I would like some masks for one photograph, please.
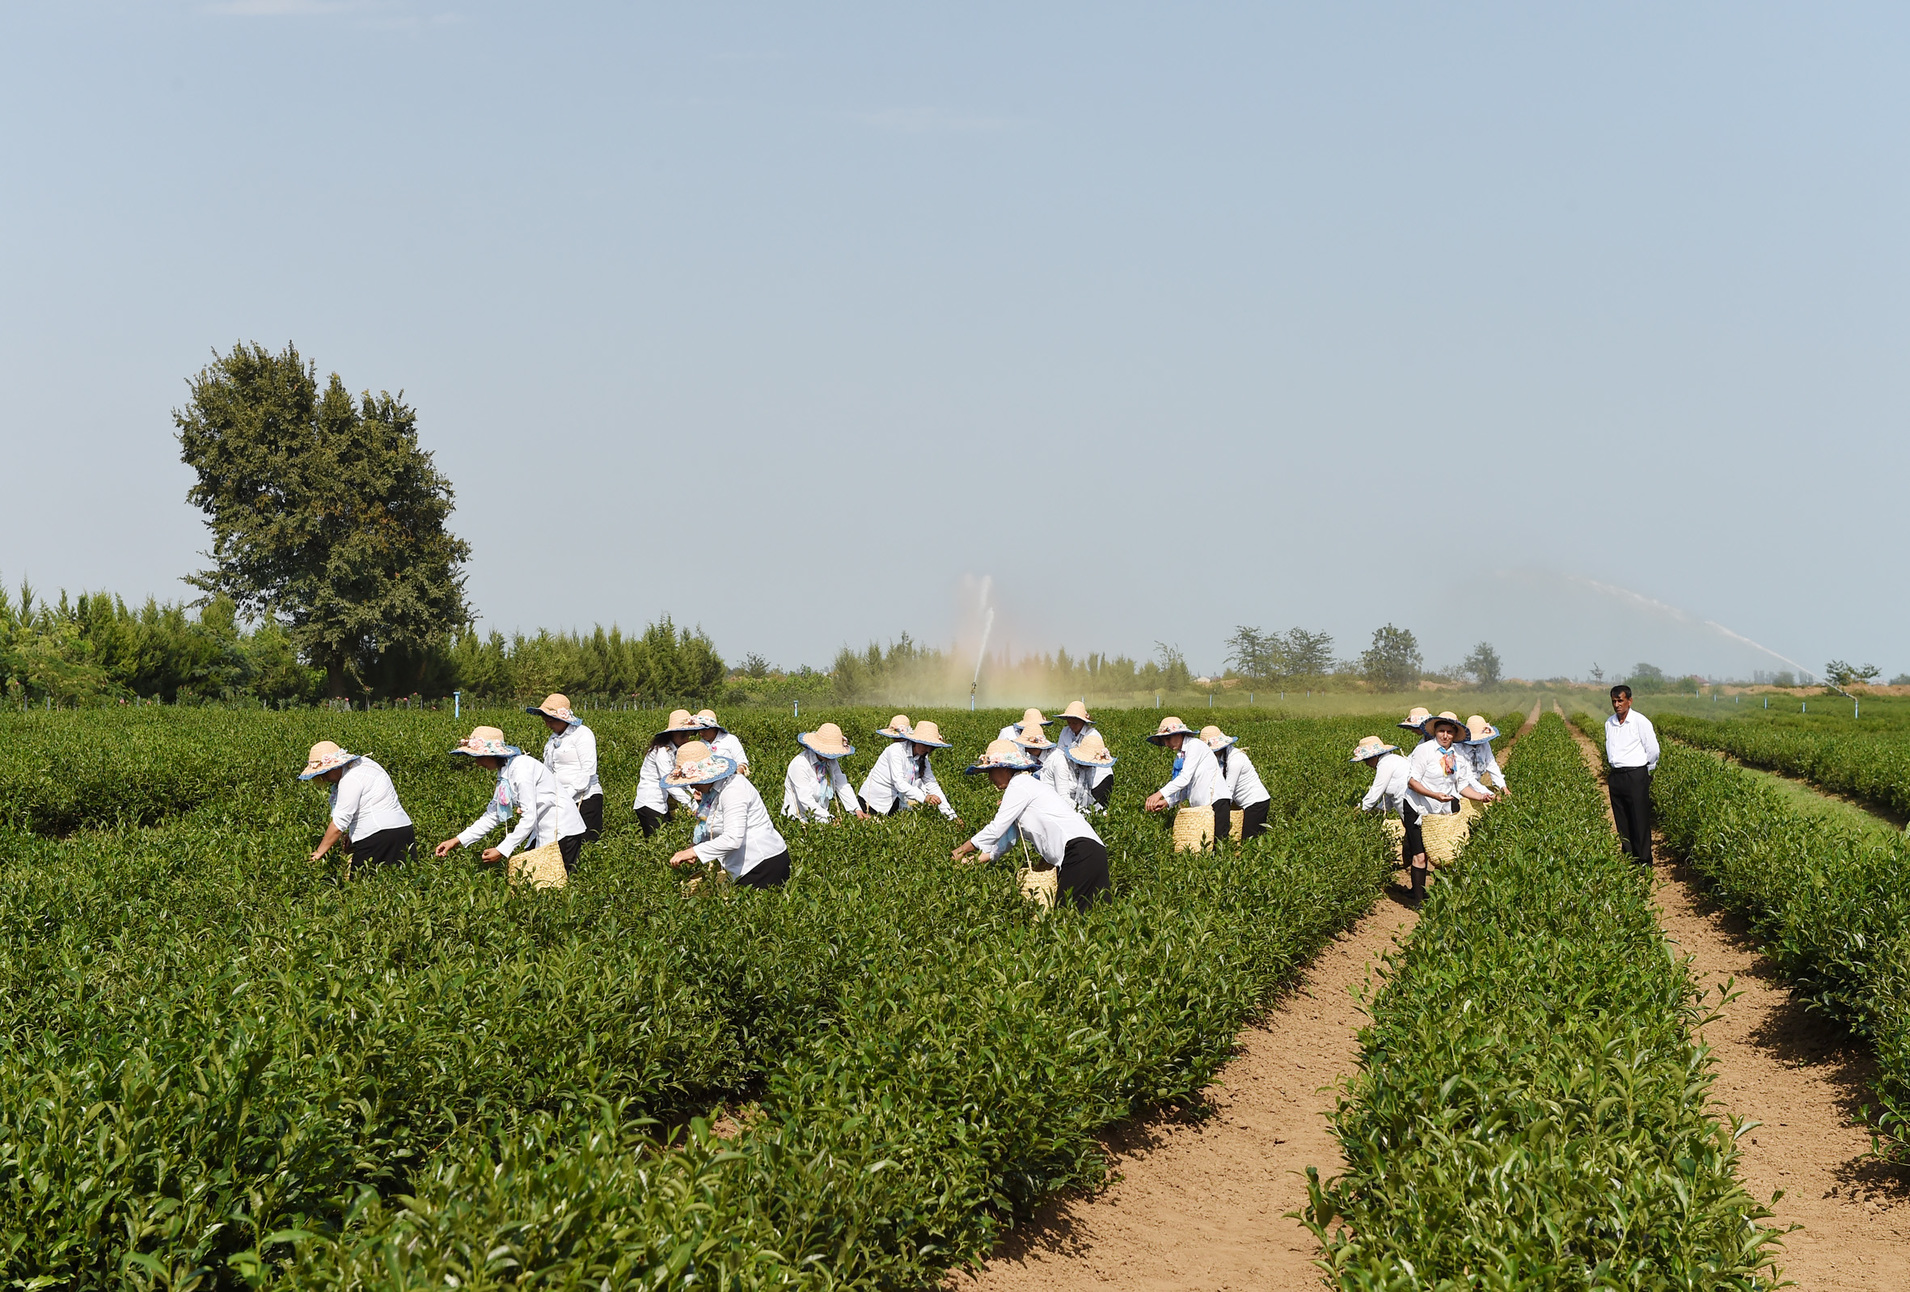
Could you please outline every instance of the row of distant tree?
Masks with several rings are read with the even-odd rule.
[[[1386,691],[1405,689],[1426,678],[1491,686],[1503,680],[1503,664],[1492,644],[1479,641],[1461,664],[1428,670],[1415,634],[1389,623],[1375,630],[1370,645],[1355,658],[1342,659],[1335,656],[1333,635],[1295,627],[1284,632],[1268,632],[1240,625],[1226,643],[1229,669],[1239,677],[1258,682],[1289,682],[1295,680],[1354,677]]]

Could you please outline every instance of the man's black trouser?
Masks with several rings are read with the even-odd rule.
[[[1651,806],[1650,795],[1651,773],[1646,767],[1612,768],[1608,775],[1608,787],[1613,817],[1623,849],[1643,865],[1651,865]]]

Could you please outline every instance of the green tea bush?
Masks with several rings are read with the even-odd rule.
[[[1748,917],[1764,951],[1810,1005],[1829,1013],[1875,1046],[1879,1059],[1877,1124],[1901,1157],[1910,1122],[1910,898],[1903,878],[1910,873],[1910,843],[1837,827],[1804,815],[1750,774],[1711,755],[1666,743],[1653,784],[1654,810],[1667,842],[1707,883],[1723,905]]]
[[[1725,752],[1749,765],[1801,778],[1827,790],[1857,798],[1901,817],[1910,816],[1910,736],[1899,730],[1871,734],[1844,730],[1814,731],[1753,720],[1713,721],[1667,713],[1654,720],[1663,733],[1696,746]]]
[[[1361,1072],[1341,1101],[1333,1123],[1348,1165],[1341,1177],[1313,1184],[1306,1219],[1320,1237],[1333,1279],[1345,1289],[1750,1288],[1771,1286],[1773,1233],[1758,1224],[1767,1214],[1736,1180],[1734,1136],[1707,1113],[1711,1062],[1690,1031],[1701,1019],[1699,994],[1655,924],[1647,880],[1617,849],[1599,789],[1562,720],[1549,714],[1518,744],[1519,793],[1482,816],[1456,866],[1435,883],[1416,932],[1390,962],[1362,1041]]]
[[[202,714],[171,727],[138,714],[27,714],[0,721],[0,741],[33,749],[47,779],[13,781],[0,853],[0,1236],[0,1275],[28,1287],[622,1286],[638,1283],[920,1285],[985,1251],[1002,1229],[1054,1191],[1101,1179],[1097,1131],[1150,1105],[1195,1099],[1230,1053],[1236,1032],[1326,939],[1368,908],[1387,871],[1377,824],[1353,812],[1365,771],[1344,761],[1360,723],[1237,721],[1276,799],[1270,836],[1211,855],[1171,854],[1165,822],[1137,810],[1172,757],[1142,742],[1151,714],[1113,715],[1104,726],[1121,760],[1115,809],[1097,823],[1113,854],[1113,896],[1092,911],[1033,919],[1008,866],[953,866],[947,852],[994,809],[994,792],[957,769],[1011,714],[939,714],[956,745],[939,763],[962,827],[930,815],[785,829],[796,864],[778,892],[684,889],[661,861],[687,839],[682,816],[647,841],[628,816],[628,794],[658,714],[594,714],[610,801],[606,833],[562,892],[514,892],[463,852],[348,881],[305,857],[323,825],[323,791],[291,779],[312,740],[331,736],[387,765],[425,841],[447,836],[483,809],[491,778],[446,757],[458,729],[445,714]],[[798,724],[780,713],[735,716],[773,810]],[[210,777],[137,813],[119,778],[180,776],[183,767]],[[859,781],[888,711],[829,712],[866,746],[849,764]],[[86,811],[61,817],[61,778],[95,766]],[[504,713],[506,733],[535,752],[542,728]],[[701,1118],[729,1113],[720,1138]]]

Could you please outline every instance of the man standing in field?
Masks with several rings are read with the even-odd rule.
[[[1650,778],[1660,759],[1660,750],[1653,726],[1645,716],[1632,711],[1632,688],[1622,684],[1610,688],[1613,716],[1605,722],[1606,758],[1609,766],[1608,785],[1612,812],[1623,849],[1644,866],[1651,865]]]

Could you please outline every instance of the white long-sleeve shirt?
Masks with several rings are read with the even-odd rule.
[[[749,764],[743,745],[737,737],[730,732],[724,731],[719,733],[707,742],[713,753],[732,759],[739,771],[747,768]]]
[[[742,878],[762,862],[787,851],[787,844],[775,827],[758,789],[745,777],[735,774],[704,790],[709,806],[707,813],[701,813],[708,836],[692,848],[699,860],[721,864],[732,877]]]
[[[641,763],[639,784],[632,810],[647,807],[659,813],[668,813],[670,797],[688,809],[694,802],[687,788],[666,785],[663,778],[675,769],[676,761],[676,747],[668,742],[650,747]]]
[[[381,765],[366,756],[348,765],[340,779],[330,790],[329,807],[331,821],[351,842],[357,842],[383,830],[411,825],[412,821],[402,808],[389,775]]]
[[[1229,799],[1235,809],[1243,809],[1271,799],[1270,793],[1265,787],[1254,765],[1245,752],[1231,745],[1224,752],[1224,763],[1221,767],[1222,791],[1217,797]],[[1222,762],[1223,755],[1217,751],[1216,756],[1217,763]]]
[[[1419,744],[1408,759],[1410,780],[1415,780],[1433,792],[1455,796],[1464,787],[1482,790],[1465,750],[1456,744],[1448,750],[1442,750],[1435,739],[1428,739]],[[1433,800],[1412,789],[1409,783],[1406,793],[1407,802],[1421,815],[1441,815],[1459,811],[1457,802]]]
[[[1182,803],[1194,807],[1210,806],[1222,796],[1222,778],[1213,750],[1195,735],[1189,734],[1183,740],[1180,752],[1183,756],[1181,771],[1160,790],[1169,808]]]
[[[1016,830],[1050,865],[1061,867],[1068,843],[1078,838],[1101,839],[1079,811],[1032,773],[1013,776],[1003,794],[1002,804],[992,820],[970,840],[985,857],[998,858],[1012,830]]]
[[[1058,744],[1044,751],[1029,751],[1040,761],[1040,770],[1036,773],[1041,781],[1065,800],[1070,799],[1074,780],[1074,767]]]
[[[1626,721],[1621,723],[1615,713],[1607,718],[1605,723],[1606,757],[1611,768],[1644,767],[1654,772],[1660,758],[1660,748],[1652,723],[1635,709],[1628,713]]]
[[[508,824],[515,811],[518,820],[496,847],[506,858],[524,844],[534,848],[587,831],[574,800],[560,790],[557,782],[542,762],[521,754],[512,756],[497,774],[497,789],[485,813],[457,837],[463,846],[471,846],[498,826]]]
[[[1489,784],[1503,790],[1507,784],[1505,775],[1498,763],[1489,741],[1455,747],[1463,748],[1470,760],[1476,777],[1482,784]]]
[[[578,804],[603,791],[598,778],[597,740],[593,731],[581,723],[573,723],[562,732],[549,737],[543,751],[542,762],[552,773],[561,788]]]
[[[790,762],[786,774],[782,815],[803,821],[824,822],[830,820],[829,802],[832,797],[839,803],[845,816],[860,811],[861,806],[838,760],[821,758],[805,747]]]
[[[928,796],[933,795],[941,800],[937,808],[952,820],[957,814],[939,783],[927,756],[916,757],[908,740],[898,740],[882,753],[860,790],[860,798],[871,811],[887,814],[899,799],[918,806],[924,804]]]
[[[1087,724],[1078,735],[1064,721],[1055,737],[1055,743],[1064,754],[1093,728],[1093,724]],[[1114,770],[1112,766],[1100,766],[1087,769],[1076,768],[1076,770],[1089,772],[1091,776],[1091,785],[1096,788],[1111,777]]]
[[[1373,784],[1362,801],[1361,809],[1367,812],[1379,807],[1383,814],[1397,814],[1406,799],[1411,764],[1406,756],[1395,751],[1381,755],[1374,771]]]

